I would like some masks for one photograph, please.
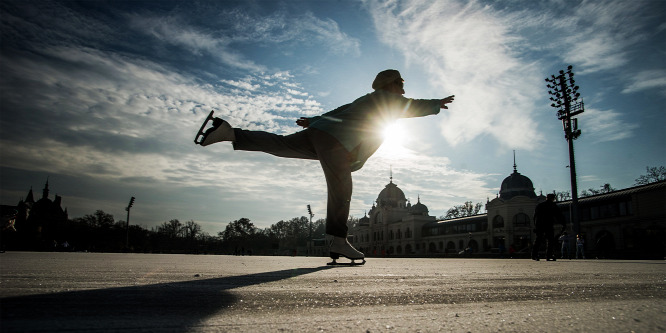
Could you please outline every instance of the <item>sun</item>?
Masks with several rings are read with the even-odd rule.
[[[382,133],[384,140],[381,147],[381,150],[388,154],[393,155],[400,155],[404,153],[406,149],[403,145],[407,139],[407,132],[403,125],[398,122],[394,122],[389,124],[383,129]]]

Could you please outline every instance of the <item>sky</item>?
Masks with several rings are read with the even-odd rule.
[[[227,142],[201,148],[192,139],[210,110],[236,127],[288,135],[299,130],[294,120],[323,113],[372,92],[371,84],[378,71],[397,68],[405,81],[405,97],[432,99],[455,95],[456,101],[438,115],[398,120],[383,146],[354,177],[351,216],[363,217],[391,177],[413,205],[420,199],[433,216],[443,216],[449,208],[467,201],[484,203],[496,197],[503,179],[513,173],[514,153],[518,172],[532,179],[536,192],[570,191],[569,154],[561,122],[551,104],[544,79],[572,65],[586,111],[577,117],[582,134],[574,143],[579,191],[608,184],[617,189],[629,188],[647,168],[666,164],[666,0],[615,1],[424,1],[331,1],[15,1],[1,1],[0,109],[0,203],[13,206],[33,189],[37,200],[48,179],[51,199],[58,194],[71,219],[102,210],[124,221],[130,196],[136,197],[129,222],[151,229],[169,220],[194,221],[213,236],[230,222],[245,217],[262,229],[279,221],[307,215],[306,206],[311,204],[315,220],[326,216],[326,186],[319,162],[280,158],[258,152],[235,151]]]

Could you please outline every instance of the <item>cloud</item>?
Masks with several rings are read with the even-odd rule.
[[[277,11],[267,15],[259,15],[246,10],[222,8],[210,18],[220,23],[215,28],[208,27],[204,24],[195,26],[187,22],[184,12],[177,12],[164,15],[128,14],[127,18],[130,26],[140,32],[168,44],[177,46],[197,56],[208,55],[215,57],[224,64],[238,69],[256,72],[265,72],[267,68],[250,60],[238,50],[252,45],[274,48],[278,46],[283,48],[285,44],[299,43],[301,47],[308,44],[317,44],[322,45],[334,54],[358,56],[360,52],[360,43],[358,39],[349,36],[341,31],[337,23],[330,19],[319,19],[309,12],[299,15],[289,15],[286,10]],[[210,17],[212,13],[202,13],[203,17]]]
[[[167,43],[178,46],[196,55],[204,53],[214,56],[224,64],[240,69],[257,72],[264,71],[265,67],[257,64],[253,61],[247,59],[241,54],[231,48],[231,44],[232,40],[224,36],[214,36],[213,34],[204,32],[181,22],[178,17],[147,17],[143,15],[129,15],[128,18],[130,26],[139,31],[145,34]]]
[[[621,140],[632,137],[634,130],[639,128],[639,124],[628,123],[622,120],[622,114],[612,110],[601,110],[593,108],[587,108],[585,112],[579,116],[580,122],[579,127],[581,127],[584,135],[588,136],[596,143]]]
[[[648,70],[639,72],[629,78],[627,86],[621,92],[627,94],[646,90],[651,89],[661,89],[661,93],[666,96],[666,70],[663,69],[659,70]]]
[[[504,20],[489,7],[472,2],[465,5],[457,1],[446,1],[428,2],[424,1],[386,2],[367,1],[367,4],[381,41],[401,51],[409,62],[423,67],[429,76],[430,82],[434,89],[450,92],[456,95],[456,100],[450,111],[445,113],[441,122],[442,134],[450,144],[454,145],[470,141],[482,135],[490,135],[503,145],[516,148],[531,149],[537,147],[541,140],[531,114],[541,93],[542,79],[534,64],[524,59],[510,47],[518,37],[513,35]]]

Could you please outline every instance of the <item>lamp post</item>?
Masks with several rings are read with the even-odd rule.
[[[549,89],[550,99],[553,103],[550,105],[557,109],[557,113],[558,119],[562,121],[566,139],[568,143],[569,153],[569,162],[572,196],[572,202],[570,208],[570,219],[576,234],[580,234],[580,223],[577,209],[578,199],[576,173],[573,142],[581,135],[581,131],[578,127],[578,119],[572,118],[584,112],[584,104],[582,100],[578,102],[580,95],[578,92],[579,86],[575,85],[574,74],[572,71],[573,66],[569,65],[566,72],[560,69],[558,76],[553,75],[545,80]]]
[[[126,208],[127,213],[126,230],[126,249],[129,250],[129,224],[130,212],[130,208],[132,207],[136,197],[132,196],[127,207]]]
[[[314,215],[312,212],[311,207],[308,203],[307,208],[309,215],[310,226],[309,231],[309,247],[308,251],[311,256],[312,254],[313,241],[312,236],[312,227],[313,227],[312,223],[312,219]]]

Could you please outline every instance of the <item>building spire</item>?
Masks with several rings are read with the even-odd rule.
[[[390,183],[392,183],[393,176],[392,175],[392,165],[390,165]]]
[[[43,190],[43,198],[48,198],[49,192],[49,179],[47,175],[46,185],[45,183],[45,188]]]
[[[515,150],[513,150],[513,154],[514,164],[513,163],[514,173],[518,172],[517,171],[516,158]]]

